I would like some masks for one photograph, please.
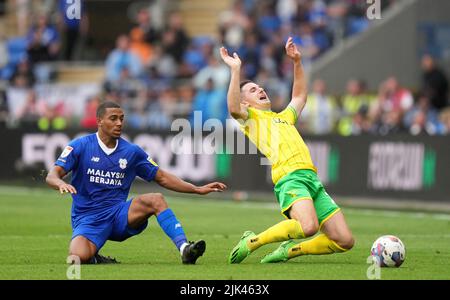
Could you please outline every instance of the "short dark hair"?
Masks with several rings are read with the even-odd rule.
[[[122,107],[118,104],[114,102],[110,101],[106,101],[102,103],[98,106],[96,113],[97,118],[101,118],[103,117],[105,113],[107,108],[120,108]]]
[[[244,86],[249,83],[254,82],[251,80],[245,79],[247,80],[243,80],[241,81],[239,87],[240,85],[240,90],[242,90],[243,86]]]

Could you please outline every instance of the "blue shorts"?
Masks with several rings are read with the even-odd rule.
[[[132,198],[131,200],[117,204],[108,210],[97,215],[90,215],[77,218],[76,222],[72,222],[73,232],[72,239],[78,236],[82,236],[94,243],[98,252],[107,240],[118,241],[123,241],[142,232],[148,226],[148,221],[145,221],[145,223],[137,229],[130,228],[128,225],[128,214],[129,208],[132,202]]]

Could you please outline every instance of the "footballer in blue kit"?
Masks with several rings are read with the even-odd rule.
[[[180,252],[183,264],[194,264],[206,249],[206,244],[203,240],[188,242],[182,226],[160,193],[150,193],[137,196],[127,202],[130,188],[136,176],[149,182],[154,181],[163,187],[178,192],[204,194],[223,191],[226,187],[223,183],[215,182],[202,186],[195,186],[161,169],[144,150],[120,137],[124,119],[124,113],[120,106],[113,102],[103,102],[97,109],[98,132],[73,140],[64,150],[47,176],[46,180],[49,186],[63,193],[71,193],[73,198],[71,219],[73,232],[69,250],[69,255],[78,257],[81,263],[116,263],[115,259],[100,255],[99,251],[107,240],[123,241],[142,232],[147,226],[149,217],[155,214],[159,224],[165,233],[169,236]],[[71,184],[66,183],[63,178],[71,172],[72,176]]]

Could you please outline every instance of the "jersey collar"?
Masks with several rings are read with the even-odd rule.
[[[102,150],[108,155],[112,154],[117,148],[119,142],[117,138],[116,143],[116,144],[114,148],[109,148],[103,143],[99,137],[98,132],[96,132],[96,137],[99,145]]]

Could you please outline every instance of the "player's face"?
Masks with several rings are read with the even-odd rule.
[[[256,84],[256,83],[251,82],[246,84],[242,87],[241,96],[242,94],[242,101],[243,103],[247,103],[249,106],[257,109],[261,109],[266,110],[271,108],[271,103],[269,98],[263,88]]]
[[[103,117],[98,120],[99,130],[102,130],[106,135],[117,139],[120,137],[123,125],[124,117],[124,111],[120,108],[107,108],[105,113]]]

